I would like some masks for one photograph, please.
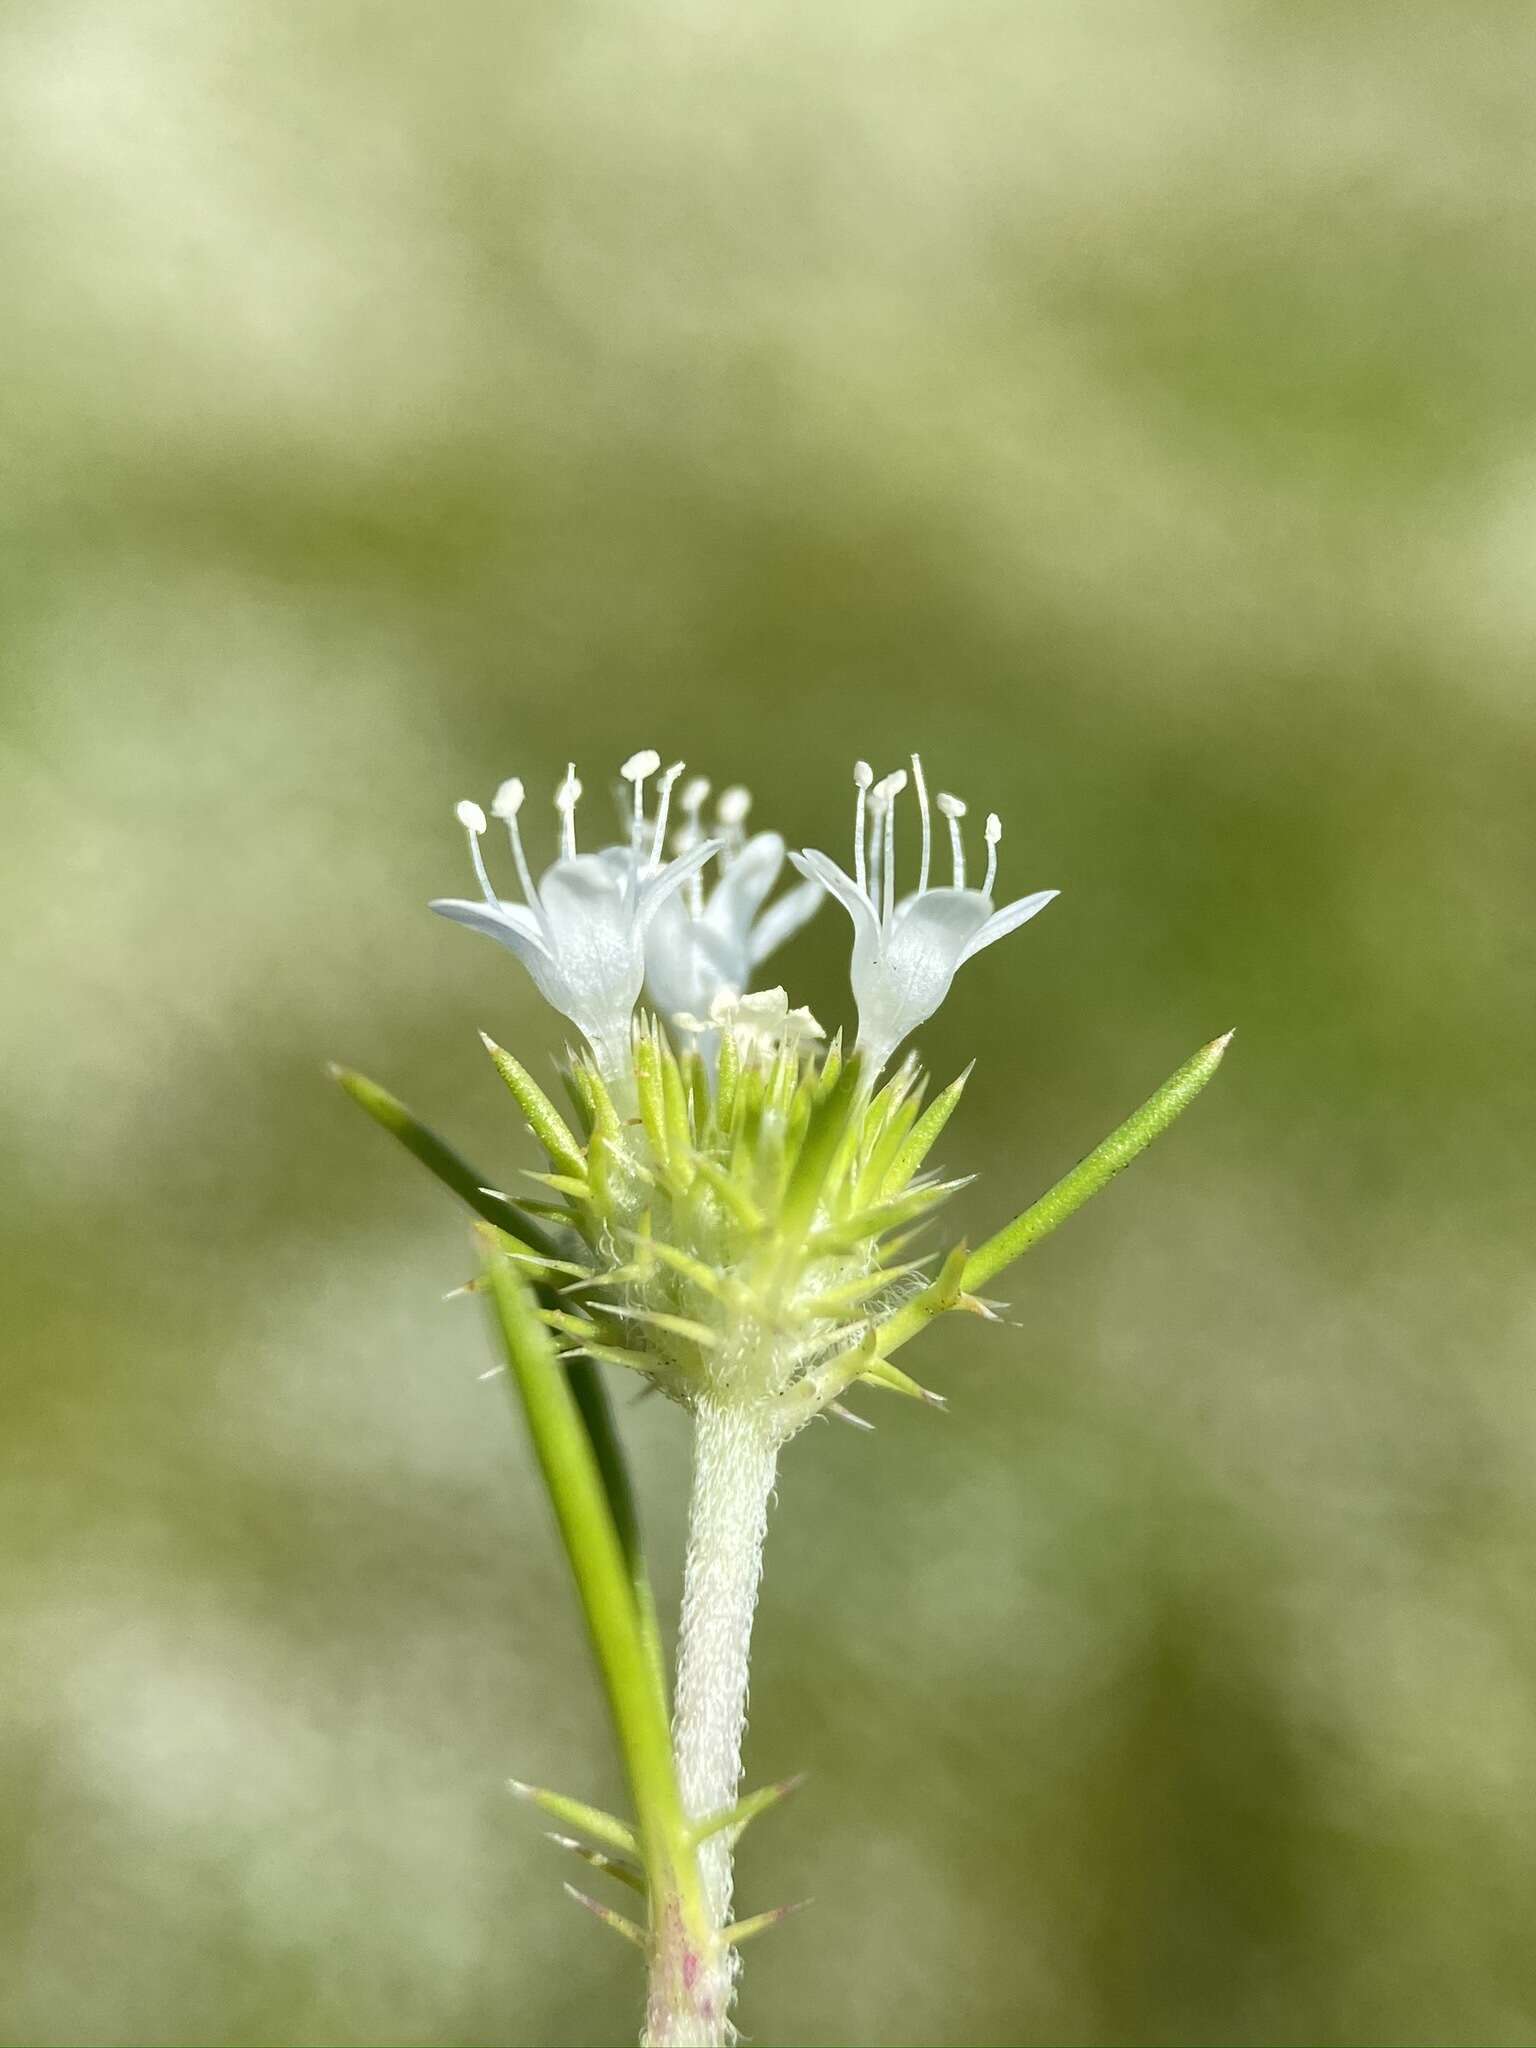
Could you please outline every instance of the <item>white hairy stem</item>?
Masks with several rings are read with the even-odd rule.
[[[751,1631],[761,1575],[762,1549],[777,1460],[778,1436],[763,1412],[703,1401],[696,1413],[693,1477],[679,1638],[673,1744],[687,1817],[696,1820],[732,1807],[738,1798],[747,1707]],[[733,1832],[725,1829],[700,1845],[700,1870],[711,1927],[718,1932],[729,1923],[733,1888]],[[729,2039],[727,2011],[735,1972],[735,1950],[720,1949],[713,2006],[721,2031],[710,2039]]]

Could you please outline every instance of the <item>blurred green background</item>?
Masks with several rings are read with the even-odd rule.
[[[1532,1203],[1536,715],[1535,16],[1527,5],[851,0],[779,6],[62,0],[0,17],[3,694],[4,1589],[0,1609],[0,2031],[7,2042],[583,2042],[632,2034],[635,1959],[560,1897],[561,1861],[502,1787],[511,1772],[613,1803],[623,1797],[561,1561],[475,1305],[437,1299],[469,1270],[460,1217],[323,1078],[332,1055],[384,1079],[499,1176],[533,1161],[474,1036],[486,1026],[542,1071],[562,1035],[510,958],[425,913],[470,880],[450,806],[516,770],[544,792],[573,755],[591,787],[642,744],[757,789],[759,820],[843,854],[853,759],[924,751],[932,778],[1005,815],[1004,889],[1063,888],[1041,923],[969,966],[921,1046],[940,1075],[981,1062],[944,1148],[973,1234],[1038,1192],[1208,1036],[1240,1027],[1220,1080],[1154,1154],[1013,1276],[1015,1326],[937,1331],[911,1362],[953,1399],[947,1419],[869,1398],[879,1434],[813,1429],[785,1459],[760,1622],[748,1769],[814,1777],[744,1848],[742,1910],[814,1893],[815,1908],[751,1951],[740,2021],[762,2042],[1528,2042],[1536,2032]],[[687,1467],[683,1418],[656,1402],[623,1411],[669,1602]],[[847,922],[830,908],[781,961],[794,999],[845,1016]]]

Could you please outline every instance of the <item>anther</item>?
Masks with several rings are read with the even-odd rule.
[[[511,777],[503,781],[497,789],[492,806],[492,813],[505,823],[524,899],[535,912],[541,914],[539,902],[522,845],[517,818],[524,801],[525,789],[521,778]]]
[[[865,862],[865,835],[867,798],[873,775],[870,764],[860,759],[854,764],[854,780],[857,787],[854,848],[855,864],[855,880],[859,890],[867,892],[868,884]]]
[[[649,864],[652,869],[660,869],[672,788],[686,765],[680,761],[670,765],[663,774],[658,785],[658,808]]]
[[[633,807],[631,829],[631,843],[637,859],[645,827],[643,790],[645,781],[660,766],[660,756],[654,749],[644,749],[633,754],[621,765],[620,775],[633,785]]]
[[[919,755],[912,753],[911,760],[915,787],[919,803],[921,819],[921,857],[918,894],[922,895],[928,889],[931,860],[931,823],[928,796]]]
[[[948,822],[952,849],[954,887],[961,890],[965,885],[965,856],[960,824],[967,811],[965,802],[952,794],[940,793],[937,798],[937,807]]]
[[[561,857],[568,860],[575,857],[574,811],[582,792],[582,785],[575,775],[574,763],[569,763],[565,777],[556,792],[554,801],[561,818]]]
[[[895,912],[895,800],[907,786],[908,777],[905,770],[895,770],[874,786],[873,796],[876,801],[877,830],[883,825],[883,864],[881,913],[883,921],[889,923]]]
[[[722,792],[717,802],[717,815],[720,825],[729,830],[741,827],[750,810],[752,802],[751,792],[743,786],[735,785]]]
[[[456,805],[456,816],[467,832],[472,863],[486,901],[492,908],[499,908],[499,900],[488,876],[479,840],[487,828],[486,816],[480,805],[470,800],[463,800]]]

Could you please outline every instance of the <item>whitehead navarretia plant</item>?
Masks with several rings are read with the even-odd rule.
[[[893,1357],[942,1313],[997,1314],[980,1289],[1100,1188],[1179,1114],[1215,1071],[1231,1034],[1206,1046],[1077,1168],[978,1249],[924,1250],[923,1234],[958,1186],[927,1167],[968,1075],[931,1097],[911,1055],[888,1073],[897,1050],[941,1006],[963,962],[1034,918],[1057,894],[1047,889],[995,906],[1001,820],[987,816],[983,882],[969,886],[964,802],[938,794],[952,879],[935,885],[932,809],[920,760],[881,778],[857,762],[851,872],[812,848],[787,854],[801,880],[775,897],[787,856],[779,834],[747,831],[748,791],[726,788],[706,824],[709,784],[662,762],[647,749],[621,766],[621,836],[591,852],[578,851],[575,766],[555,791],[559,852],[535,882],[522,835],[523,782],[504,780],[489,808],[506,833],[521,900],[500,896],[484,853],[491,822],[476,802],[458,805],[481,898],[435,901],[434,910],[507,946],[583,1039],[564,1067],[570,1115],[561,1112],[509,1051],[484,1043],[548,1161],[533,1197],[500,1193],[375,1084],[337,1069],[347,1090],[480,1215],[481,1271],[468,1290],[486,1293],[573,1567],[636,1805],[633,1824],[547,1790],[513,1786],[560,1822],[559,1845],[641,1898],[637,1919],[581,1891],[573,1895],[642,1950],[649,1974],[645,2042],[726,2042],[742,1943],[790,1909],[733,1917],[733,1854],[741,1829],[790,1787],[739,1797],[750,1645],[770,1496],[782,1447],[820,1415],[865,1425],[844,1399],[867,1386],[942,1407]],[[606,1368],[636,1375],[690,1412],[695,1448],[675,1679],[669,1686],[624,1463],[600,1374]],[[765,961],[816,912],[826,893],[850,916],[857,1037],[847,1051],[780,987],[753,989]],[[919,824],[916,886],[902,894],[897,849],[899,800],[911,788]]]

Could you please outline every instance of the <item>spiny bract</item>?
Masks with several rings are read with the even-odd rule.
[[[715,1077],[698,1051],[675,1052],[654,1020],[643,1016],[632,1036],[634,1100],[629,1113],[592,1058],[573,1054],[565,1073],[577,1124],[574,1130],[510,1053],[486,1040],[492,1057],[550,1160],[550,1171],[533,1176],[554,1199],[519,1204],[538,1213],[544,1245],[506,1240],[557,1303],[541,1312],[569,1350],[633,1370],[682,1403],[752,1407],[786,1440],[859,1379],[938,1402],[881,1353],[881,1334],[898,1312],[918,1301],[929,1312],[964,1305],[957,1283],[963,1248],[941,1263],[903,1256],[935,1209],[962,1184],[921,1171],[960,1096],[964,1074],[924,1108],[924,1079],[910,1060],[873,1094],[860,1056],[844,1057],[836,1040],[820,1062],[796,1035],[722,1029]]]

